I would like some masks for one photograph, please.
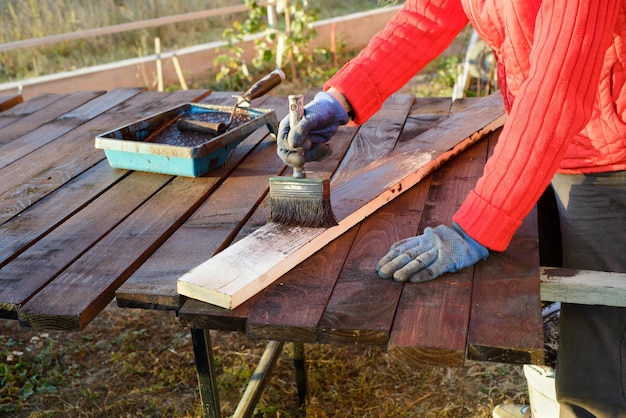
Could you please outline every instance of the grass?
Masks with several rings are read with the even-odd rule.
[[[154,52],[154,37],[160,37],[164,52],[221,39],[223,29],[230,26],[235,19],[243,20],[246,14],[235,15],[187,22],[81,40],[64,42],[50,45],[0,53],[0,82],[13,81],[131,58],[149,55]],[[190,0],[186,1],[136,0],[105,0],[94,2],[79,0],[0,0],[0,43],[5,43],[153,18],[214,8],[243,4],[245,0]],[[319,1],[320,19],[380,7],[378,0],[359,0],[351,2],[336,0]]]
[[[172,312],[120,309],[111,304],[81,333],[39,332],[20,328],[16,321],[0,320],[0,370],[11,369],[18,379],[0,382],[0,416],[21,418],[50,417],[201,417],[201,413],[191,340],[188,330],[182,329]],[[297,394],[291,344],[287,344],[256,410],[255,417],[328,417],[490,417],[493,406],[502,402],[527,403],[527,393],[521,367],[496,363],[469,362],[465,367],[451,368],[424,366],[413,370],[386,355],[382,348],[305,344],[309,397],[304,411],[297,409]],[[248,341],[243,334],[211,331],[223,416],[231,416],[265,346],[264,341]],[[25,383],[31,381],[33,390]]]

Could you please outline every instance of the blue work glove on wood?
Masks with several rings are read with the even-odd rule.
[[[486,259],[489,253],[487,249],[464,232],[458,224],[453,223],[452,228],[442,225],[435,228],[427,228],[422,235],[401,240],[391,246],[390,250],[377,264],[377,274],[383,279],[392,278],[396,281],[403,282],[409,281],[415,283],[428,281],[434,279],[447,272],[455,272],[463,268],[473,265],[481,259]]]
[[[291,166],[303,166],[306,161],[318,161],[327,157],[332,153],[330,147],[326,144],[336,132],[339,126],[345,124],[349,121],[349,116],[340,103],[331,95],[325,92],[319,92],[314,99],[304,107],[304,116],[298,123],[293,134],[289,135],[291,129],[288,116],[281,120],[277,137],[277,153],[285,163]]]

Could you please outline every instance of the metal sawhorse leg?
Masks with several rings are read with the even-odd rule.
[[[209,330],[192,328],[191,330],[203,416],[207,418],[221,418],[219,397]],[[284,346],[284,342],[269,341],[256,369],[232,417],[236,418],[251,417],[258,401]],[[299,406],[303,406],[307,395],[304,349],[303,343],[294,343],[294,363],[295,367]]]

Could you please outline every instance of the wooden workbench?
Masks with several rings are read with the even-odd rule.
[[[462,365],[465,359],[518,363],[542,363],[543,341],[540,311],[539,266],[536,218],[531,213],[505,253],[493,253],[484,263],[421,285],[395,283],[377,278],[373,266],[393,242],[440,223],[447,223],[474,184],[498,136],[498,131],[489,135],[313,255],[263,291],[232,311],[180,296],[175,290],[178,277],[267,222],[267,179],[284,169],[266,129],[259,129],[236,148],[226,165],[198,179],[112,169],[101,150],[94,148],[94,136],[179,104],[196,101],[214,104],[232,104],[231,94],[194,91],[160,93],[133,89],[43,95],[23,103],[13,99],[0,114],[0,315],[34,328],[81,330],[116,296],[119,307],[174,310],[192,331],[207,414],[218,409],[213,386],[208,329],[239,330],[250,338],[286,342],[373,345],[386,347],[393,357],[409,364]],[[307,168],[332,175],[346,157],[371,161],[386,155],[399,144],[404,146],[417,136],[476,100],[420,99],[399,93],[388,100],[382,110],[363,127],[342,127],[333,141],[333,157]],[[275,109],[280,120],[287,112],[285,97],[270,97],[253,102],[253,106]]]

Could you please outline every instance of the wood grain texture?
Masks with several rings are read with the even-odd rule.
[[[473,267],[454,273],[446,274],[436,280],[417,284],[406,283],[403,289],[389,343],[389,354],[394,358],[410,366],[416,366],[421,363],[450,366],[463,364],[464,359],[470,313]],[[458,209],[481,175],[488,151],[487,141],[481,141],[456,158],[453,165],[444,165],[431,176],[428,194],[418,230],[409,236],[422,232],[427,227],[435,227],[441,224],[450,225],[452,216]],[[439,351],[444,354],[440,358],[433,354]],[[447,202],[443,206],[440,202]]]
[[[541,267],[541,299],[545,301],[555,301],[591,305],[600,305],[626,307],[626,273],[608,272],[559,268]]]
[[[507,250],[501,253],[491,252],[488,263],[480,263],[475,267],[472,301],[472,310],[469,330],[467,355],[467,359],[523,364],[543,364],[544,359],[543,346],[543,327],[541,315],[541,303],[539,295],[539,261],[537,215],[534,209],[526,218],[514,236]],[[489,155],[493,152],[499,133],[489,136]]]
[[[112,187],[75,215],[61,224],[20,254],[0,270],[0,309],[16,310],[58,275],[87,249],[94,245],[168,182],[170,178],[166,176],[152,176],[141,173],[134,173],[128,178]]]
[[[416,233],[430,184],[427,178],[361,222],[357,235],[340,274],[319,326],[318,341],[323,343],[346,344],[387,345],[403,285],[398,283],[379,279],[375,272],[376,264],[394,242]],[[394,148],[406,141],[413,142],[416,134],[423,133],[448,117],[451,109],[451,100],[447,98],[431,98],[417,101],[408,114]],[[393,129],[393,126],[385,128],[383,123],[376,123],[382,130]],[[387,153],[371,160],[384,157]]]
[[[20,123],[10,123],[2,127],[2,138],[0,144],[6,144],[0,148],[3,158],[0,164],[0,168],[24,156],[58,136],[46,129],[45,125],[55,120],[62,119],[65,114],[104,94],[104,91],[96,91],[92,92],[77,92],[70,95],[46,96],[55,100],[36,112],[21,116],[17,111],[12,118],[5,114],[0,120],[6,122],[12,121]],[[75,125],[72,120],[67,123],[55,124],[56,128],[50,131],[60,130],[63,126],[67,132]]]
[[[19,321],[35,329],[81,330],[113,299],[115,290],[135,270],[188,218],[207,196],[207,182],[202,178],[187,178],[175,177],[146,202],[126,217],[123,221],[91,247],[50,282],[46,287],[31,298],[18,312]],[[154,178],[167,176],[148,173],[140,173],[147,177]]]
[[[248,320],[248,336],[252,338],[273,338],[277,336],[283,341],[328,342],[334,339],[345,341],[380,344],[379,330],[374,328],[370,334],[364,327],[355,339],[354,328],[362,311],[349,311],[355,314],[353,322],[343,321],[344,328],[334,326],[334,320],[348,307],[342,303],[354,304],[349,298],[342,298],[346,293],[336,288],[350,282],[363,271],[358,264],[368,256],[363,252],[377,243],[370,241],[375,238],[376,232],[363,232],[364,224],[351,229],[283,276],[280,280],[261,292]],[[356,169],[387,154],[395,145],[406,119],[405,115],[410,111],[414,99],[400,96],[388,101],[374,120],[359,129],[339,170],[350,171]],[[354,254],[348,257],[349,265],[344,262],[351,247]],[[357,254],[354,250],[355,246],[364,250]],[[361,324],[368,323],[367,318],[361,317]],[[364,284],[364,291],[373,290]],[[333,137],[333,148],[338,144]],[[386,214],[393,209],[382,209]],[[358,292],[354,285],[351,290]]]
[[[198,209],[116,292],[117,303],[122,306],[151,307],[178,309],[183,302],[176,290],[176,280],[184,273],[216,253],[229,244],[268,191],[268,177],[278,174],[283,169],[284,165],[276,153],[276,144],[270,137],[267,129],[263,126],[237,146],[230,158],[227,166],[211,171],[205,177],[214,179],[217,188]],[[284,99],[270,98],[254,104],[276,109],[278,118],[287,114],[287,103]],[[211,95],[207,100],[214,104],[232,105],[232,97]],[[216,184],[224,178],[223,184]]]
[[[428,175],[446,161],[489,132],[500,127],[505,119],[500,96],[489,96],[464,112],[454,115],[415,139],[419,149],[409,152],[403,149],[396,151],[352,173],[340,183],[331,183],[333,210],[339,222],[338,226],[327,229],[291,227],[269,223],[181,277],[178,281],[178,292],[186,296],[229,308],[236,306],[261,290],[312,254]],[[263,254],[257,254],[254,248],[264,248]]]
[[[203,97],[204,92],[182,91],[166,95],[150,92],[141,93],[141,89],[118,89],[101,96],[66,114],[62,118],[48,124],[51,130],[59,132],[54,126],[72,124],[74,128],[37,149],[20,159],[20,164],[12,164],[0,169],[0,176],[5,180],[0,186],[0,224],[9,219],[101,161],[105,159],[104,152],[94,147],[94,139],[96,135],[140,118],[180,104],[190,97]],[[123,102],[140,94],[129,105]]]

